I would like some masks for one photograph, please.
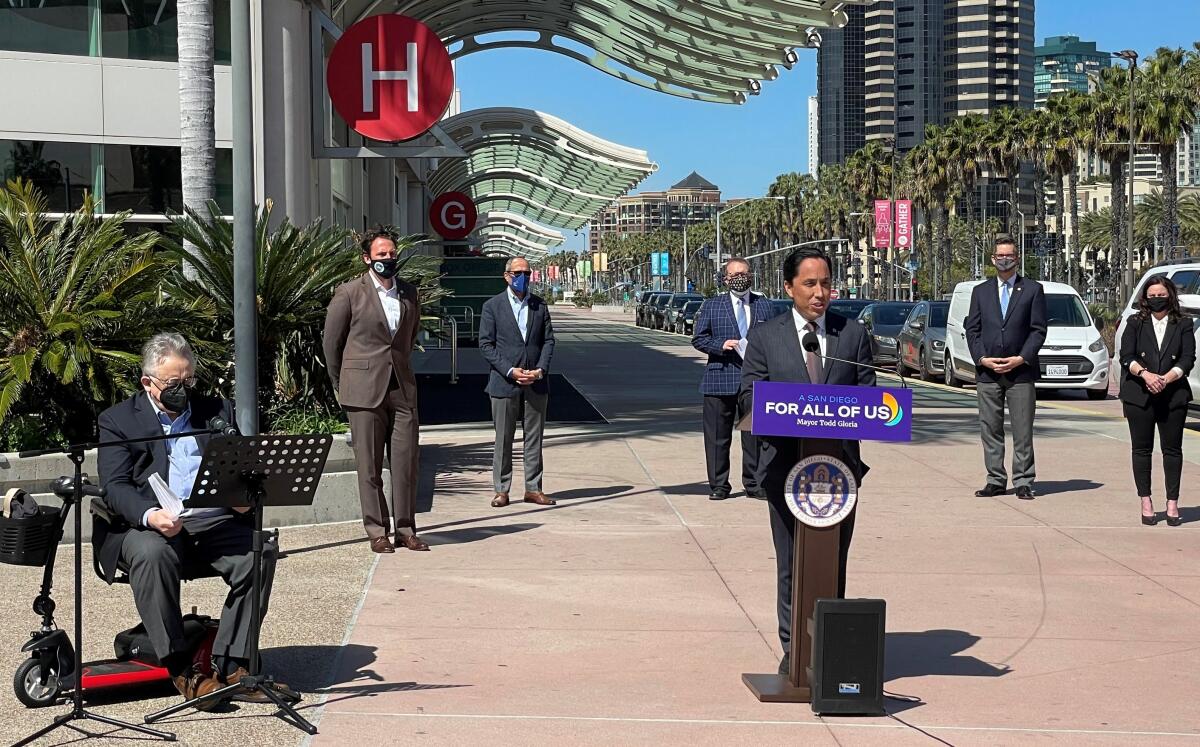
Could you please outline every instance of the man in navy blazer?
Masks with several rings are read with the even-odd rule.
[[[977,400],[987,477],[986,485],[974,494],[980,497],[992,497],[1006,492],[1008,479],[1004,464],[1004,410],[1007,402],[1013,431],[1013,481],[1018,499],[1034,499],[1033,483],[1035,476],[1033,441],[1033,424],[1035,409],[1035,383],[1040,374],[1038,353],[1046,338],[1047,328],[1045,295],[1041,284],[1017,274],[1017,251],[1012,237],[1002,235],[997,237],[993,263],[997,270],[997,278],[978,284],[973,290],[964,328],[968,346],[976,370]]]
[[[697,350],[709,354],[700,389],[703,399],[703,430],[710,500],[724,500],[731,492],[729,454],[735,422],[744,414],[739,406],[742,366],[747,336],[750,330],[764,323],[775,314],[774,307],[766,298],[750,291],[751,282],[749,262],[740,258],[730,258],[725,267],[725,282],[729,290],[704,302],[696,319],[692,344]],[[756,478],[758,449],[755,437],[747,431],[741,434],[742,452],[742,482],[748,496],[760,499],[766,498]]]
[[[525,484],[524,501],[540,505],[556,505],[542,490],[543,471],[542,443],[548,403],[548,373],[555,343],[549,312],[543,299],[529,291],[531,271],[528,261],[523,258],[512,258],[507,262],[504,275],[507,286],[505,291],[489,299],[482,308],[478,347],[491,368],[486,390],[489,395],[496,433],[493,460],[494,497],[490,505],[497,508],[508,506],[512,477],[512,447],[517,421],[523,417],[524,468]]]

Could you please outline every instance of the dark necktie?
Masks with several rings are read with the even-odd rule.
[[[818,347],[818,350],[812,351],[806,351],[806,364],[810,382],[815,383],[823,383],[823,371]],[[817,325],[811,321],[806,325],[806,329],[816,335],[817,333]]]

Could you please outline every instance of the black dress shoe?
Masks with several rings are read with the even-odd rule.
[[[1021,486],[1016,488],[1015,494],[1019,499],[1028,500],[1034,499],[1035,495],[1033,490],[1028,486]]]
[[[782,657],[779,664],[778,671],[778,675],[785,677],[789,676],[790,662],[789,654],[785,652]]]
[[[761,500],[767,500],[767,495],[765,491],[760,489],[749,490],[749,488],[746,492],[747,497],[754,499]]]
[[[720,500],[724,500],[728,498],[729,494],[723,491],[712,491],[709,496],[709,500],[717,501]]]
[[[974,495],[977,497],[992,497],[1005,494],[1006,490],[1005,486],[988,483],[982,489],[975,491]]]

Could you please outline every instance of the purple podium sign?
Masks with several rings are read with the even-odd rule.
[[[805,438],[892,441],[911,442],[912,390],[904,388],[869,387],[760,381],[754,384],[753,395],[752,431],[753,435]]]

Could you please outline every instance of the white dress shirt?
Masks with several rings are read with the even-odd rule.
[[[396,332],[400,321],[401,309],[397,286],[393,279],[392,288],[384,288],[372,271],[371,278],[374,285],[385,315],[389,331],[393,336]]]
[[[826,317],[824,314],[814,320],[816,327],[815,334],[818,340],[820,347],[820,353],[823,360],[827,350],[826,325]],[[809,331],[808,327],[809,321],[804,318],[793,305],[792,311],[793,319],[803,350],[803,341],[804,337]]]
[[[1161,351],[1170,317],[1165,315],[1162,319],[1158,319],[1151,315],[1151,319],[1158,346]],[[1182,378],[1183,374],[1182,369],[1176,366],[1172,368],[1178,378]]]

